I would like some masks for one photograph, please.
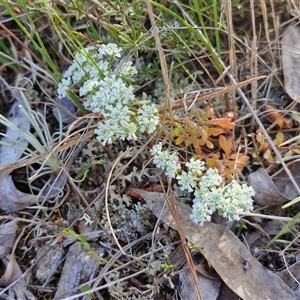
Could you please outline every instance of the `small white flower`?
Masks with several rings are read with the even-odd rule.
[[[154,156],[159,155],[162,151],[162,144],[160,141],[159,143],[153,146],[151,150],[150,148],[150,152],[152,156]]]
[[[101,45],[98,50],[98,52],[101,56],[106,57],[104,56],[115,57],[120,58],[121,56],[122,49],[117,46],[116,44],[110,43],[106,45]]]
[[[131,122],[131,117],[133,114],[129,109],[129,107],[127,106],[122,106],[119,108],[113,107],[112,105],[111,110],[109,115],[110,119],[115,121],[115,123],[118,123],[118,126],[122,127],[127,125],[127,123]]]
[[[86,48],[84,49],[83,49],[78,53],[75,54],[74,59],[75,64],[72,65],[78,64],[76,65],[78,66],[82,66],[87,62],[88,58],[87,58],[89,50],[87,52],[87,48]]]
[[[137,75],[137,71],[136,68],[132,66],[132,62],[131,61],[124,63],[121,67],[119,73],[120,76],[129,77],[133,77],[136,73]]]
[[[98,127],[95,131],[95,132],[97,135],[97,140],[99,140],[100,141],[102,145],[110,144],[115,141],[115,129],[113,124],[108,120],[101,122],[98,126]]]
[[[209,168],[206,173],[201,179],[200,183],[199,184],[199,188],[203,190],[209,189],[213,187],[218,187],[221,185],[222,181],[222,177],[218,174],[218,170],[214,168]]]
[[[96,93],[86,98],[85,103],[84,101],[84,106],[88,109],[101,114],[109,119],[111,113],[115,108],[118,104],[122,104],[122,107],[126,107],[134,103],[135,98],[133,92],[133,87],[131,86],[127,87],[123,81],[119,78],[114,75],[110,77],[106,77],[102,80],[99,80],[97,84],[94,82],[91,87],[88,85],[83,87],[83,92],[96,89]]]
[[[205,163],[204,161],[198,159],[192,158],[191,158],[189,162],[186,163],[186,165],[189,169],[190,172],[195,173],[199,175],[200,175],[206,170]]]
[[[82,97],[86,95],[91,93],[95,93],[98,89],[100,85],[100,84],[99,80],[95,79],[88,79],[79,90],[79,95]],[[88,106],[87,104],[86,106]]]
[[[196,187],[196,183],[195,179],[191,173],[189,172],[182,171],[180,175],[177,175],[178,184],[179,184],[181,190],[187,190],[188,192],[192,192],[195,188]]]
[[[115,44],[111,44],[96,46],[89,46],[74,55],[74,62],[65,72],[62,80],[58,86],[58,93],[61,98],[68,95],[68,90],[79,89],[79,95],[86,100],[82,103],[86,109],[99,114],[105,119],[95,131],[98,140],[103,144],[114,142],[117,138],[131,140],[146,131],[153,133],[156,129],[159,123],[158,111],[156,107],[152,105],[144,105],[137,112],[132,107],[138,104],[135,99],[133,86],[129,83],[131,79],[137,72],[136,68],[132,66],[132,62],[126,62],[119,66],[119,61],[123,50]],[[170,164],[168,171],[172,174],[172,167]]]
[[[171,178],[175,178],[176,174],[179,169],[181,169],[180,165],[178,161],[179,160],[178,156],[176,152],[171,153],[167,150],[162,150],[162,144],[160,143],[156,145],[150,150],[150,152],[154,157],[153,161],[156,166],[161,169],[165,170],[166,175],[170,177]]]
[[[61,98],[63,98],[67,96],[67,92],[71,84],[70,83],[71,80],[70,77],[66,77],[68,78],[63,78],[59,84],[58,85],[58,90],[57,88],[58,96]]]
[[[137,128],[136,124],[132,122],[125,122],[127,123],[121,126],[120,125],[120,129],[118,133],[118,137],[122,140],[128,139],[129,140],[136,140],[137,138],[136,134]]]
[[[162,143],[157,143],[150,151],[153,157],[153,161],[156,166],[163,169],[168,176],[177,179],[181,190],[186,190],[190,192],[195,191],[192,209],[191,219],[196,223],[202,226],[206,221],[210,221],[212,212],[216,212],[229,220],[238,220],[241,214],[249,213],[253,208],[253,202],[252,198],[254,194],[254,190],[245,184],[240,184],[234,180],[223,188],[221,185],[223,181],[216,168],[211,168],[206,171],[205,175],[201,176],[205,170],[205,166],[203,161],[197,160],[192,158],[186,165],[188,168],[188,172],[182,170],[178,161],[178,156],[176,152],[171,153],[167,150],[162,149]]]
[[[154,132],[156,130],[160,120],[158,116],[158,111],[157,107],[153,104],[151,105],[143,105],[139,108],[138,112],[137,123],[141,133],[147,131],[150,133]]]
[[[89,79],[89,77],[87,72],[88,71],[82,68],[77,68],[79,69],[75,71],[72,77],[72,82],[74,83],[80,84],[85,81]],[[75,85],[77,84],[73,84]]]
[[[211,190],[204,190],[198,189],[200,190],[195,191],[195,194],[194,203],[200,202],[201,203],[206,203],[214,212],[219,206],[219,202],[222,201],[223,197],[222,192],[224,191],[220,188],[211,188]]]
[[[252,197],[254,194],[254,190],[246,185],[245,184],[241,185],[236,181],[233,181],[226,186],[222,188],[211,185],[205,189],[201,189],[201,188],[197,191],[195,193],[194,205],[199,208],[199,202],[203,205],[205,204],[213,211],[217,211],[221,215],[226,218],[230,221],[239,219],[241,214],[249,213],[253,208],[253,202]],[[210,182],[207,179],[205,183]],[[211,172],[207,172],[207,174],[211,174]],[[214,182],[214,180],[210,181]]]
[[[211,215],[213,212],[206,203],[205,203],[198,202],[194,204],[192,208],[192,212],[190,216],[190,217],[195,223],[201,225],[199,226],[203,226],[204,222],[211,221]]]
[[[253,209],[253,202],[252,197],[254,196],[254,192],[253,188],[246,185],[245,184],[241,185],[235,180],[223,188],[223,199],[219,202],[218,207],[223,216],[231,220],[238,220],[240,215],[248,213]]]
[[[84,52],[97,51],[98,47],[97,49],[97,46],[93,45],[88,45],[85,49],[85,51]]]
[[[165,170],[166,175],[170,177],[171,178],[175,178],[176,174],[180,168],[180,165],[178,161],[178,157],[177,157],[173,159],[172,157],[168,163],[166,163],[166,172]]]

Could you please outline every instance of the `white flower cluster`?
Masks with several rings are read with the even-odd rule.
[[[137,72],[130,61],[119,65],[122,51],[117,45],[111,44],[96,46],[88,46],[75,55],[73,63],[65,72],[61,81],[58,86],[58,96],[61,98],[66,97],[69,91],[78,87],[80,96],[85,98],[84,107],[92,112],[101,114],[106,119],[100,123],[98,129],[95,131],[103,145],[107,143],[111,143],[117,139],[135,139],[145,131],[152,133],[155,131],[159,123],[158,111],[154,104],[150,105],[144,104],[137,110],[132,107],[139,104],[135,99],[133,86],[130,83]]]
[[[254,196],[254,192],[253,188],[248,186],[245,184],[241,184],[234,180],[224,187],[221,188],[222,178],[218,173],[217,169],[211,168],[207,170],[206,174],[202,176],[199,187],[195,192],[194,204],[193,204],[191,217],[194,222],[202,225],[206,221],[210,221],[210,214],[216,211],[221,215],[229,220],[238,220],[240,215],[248,213],[253,209],[253,202],[252,197]]]
[[[181,169],[181,167],[178,161],[178,156],[176,152],[171,153],[167,150],[162,150],[162,143],[158,143],[157,145],[154,145],[150,151],[151,154],[154,158],[154,164],[159,168],[163,169],[168,176],[172,178],[176,176],[177,171]]]
[[[206,169],[204,161],[192,158],[186,165],[189,171],[182,170],[178,161],[179,159],[176,152],[171,153],[167,150],[162,150],[162,142],[153,147],[150,151],[154,158],[154,164],[158,167],[163,169],[169,177],[177,179],[181,190],[187,190],[194,193],[195,197],[193,203],[192,212],[190,216],[193,221],[202,226],[204,222],[211,220],[211,213],[216,212],[229,220],[238,220],[240,215],[248,213],[253,209],[253,200],[254,192],[253,188],[234,180],[224,187],[222,187],[223,180],[219,174],[217,169],[213,168]]]

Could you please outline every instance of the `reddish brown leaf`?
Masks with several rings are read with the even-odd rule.
[[[233,154],[228,157],[229,160],[233,160],[234,162],[234,166],[238,168],[242,168],[245,167],[246,163],[249,159],[249,157],[245,155],[241,154]],[[229,168],[229,165],[228,166]]]
[[[206,146],[210,149],[214,149],[214,144],[208,140],[206,142]]]
[[[146,191],[149,192],[157,192],[162,193],[164,191],[162,186],[160,185],[156,185],[156,186],[149,188],[141,188],[140,190]],[[139,193],[138,194],[134,188],[131,188],[127,191],[127,195],[132,196],[130,197],[134,198],[138,200],[141,200],[142,198]]]
[[[208,121],[207,123],[210,125],[220,126],[221,127],[227,129],[233,129],[237,126],[236,125],[233,121],[232,123],[231,120],[227,118],[220,118],[218,119],[213,119]]]
[[[202,155],[202,151],[200,147],[195,147],[195,153],[200,156]]]
[[[225,139],[227,138],[223,135],[220,135],[219,138],[219,144],[221,148],[224,152],[225,153],[225,157],[229,157],[230,154],[232,149],[232,141],[229,139]]]
[[[218,127],[210,127],[212,128],[208,128],[206,131],[208,136],[217,136],[221,134],[222,134],[227,132],[223,129]]]
[[[191,136],[190,139],[190,143],[194,144],[193,145],[193,147],[195,147],[199,146],[198,140],[195,136]]]
[[[265,111],[267,111],[265,115],[266,118],[272,123],[276,123],[280,128],[281,129],[289,129],[293,127],[293,121],[288,118],[283,116],[281,112],[275,109],[273,106],[269,105],[265,105],[263,109]]]

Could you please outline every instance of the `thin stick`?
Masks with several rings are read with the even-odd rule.
[[[170,123],[172,127],[173,121],[172,103],[170,96],[170,80],[168,74],[168,70],[166,60],[161,44],[157,29],[153,11],[151,4],[149,0],[147,0],[146,3],[149,16],[151,23],[154,36],[158,51],[162,70],[166,92],[166,106],[163,114],[165,119],[166,115],[167,109],[169,110]],[[178,214],[173,193],[169,198],[166,193],[166,199],[168,199],[167,203],[171,211],[179,233],[182,244],[187,260],[193,279],[198,299],[203,300],[200,289],[194,264],[193,263],[192,258],[190,253],[186,247],[185,243],[185,239],[182,231],[180,221],[178,217]],[[171,132],[173,131],[171,127]],[[162,181],[161,184],[163,186]],[[170,187],[170,181],[169,184]]]

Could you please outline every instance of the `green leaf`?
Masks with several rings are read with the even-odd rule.
[[[293,120],[300,124],[300,114],[297,112],[292,112],[292,116]]]
[[[95,28],[92,22],[91,21],[87,21],[87,33],[89,37],[95,40],[101,40],[101,38],[98,33],[98,32]]]
[[[91,166],[91,163],[87,163],[89,164],[85,165],[82,171],[76,175],[75,179],[82,179],[89,170]]]
[[[284,139],[284,134],[282,132],[278,132],[276,135],[276,137],[274,141],[273,141],[275,145],[281,145],[279,144],[283,143]]]
[[[91,290],[91,287],[89,286],[85,286],[81,288],[80,289],[81,294],[82,293],[87,292]]]

